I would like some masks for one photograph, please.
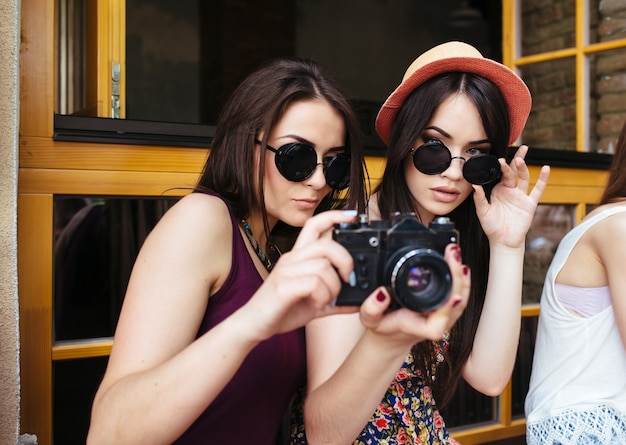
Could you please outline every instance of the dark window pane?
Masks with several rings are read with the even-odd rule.
[[[188,0],[126,0],[126,61],[121,67],[125,76],[122,109],[127,119],[214,125],[225,100],[244,77],[268,59],[281,56],[296,56],[315,59],[332,72],[352,100],[379,105],[395,88],[409,64],[422,52],[439,43],[451,40],[461,40],[474,45],[487,57],[501,61],[501,0],[442,0],[435,2],[356,0],[337,2],[333,0],[273,0],[269,2],[214,0],[210,1]],[[85,81],[95,69],[94,52],[87,51],[91,41],[86,24],[94,12],[78,0],[59,0],[59,114],[79,113],[93,116],[97,111],[94,102],[84,96],[97,94]]]
[[[136,198],[55,196],[54,206],[55,232],[54,261],[54,293],[53,300],[55,341],[83,339],[113,336],[120,309],[132,267],[140,247],[150,231],[165,212],[179,198]]]
[[[537,330],[538,317],[524,317],[522,320],[521,333],[517,357],[512,378],[512,414],[513,418],[524,418],[524,402],[528,391]]]
[[[576,205],[544,204],[540,204],[534,216],[532,224],[526,238],[526,248],[524,260],[523,279],[523,304],[535,304],[539,303],[547,270],[557,249],[558,245],[565,234],[574,227]]]
[[[126,0],[126,46],[127,62],[126,117],[130,119],[194,123],[199,123],[199,91],[200,27],[199,6],[197,0],[187,0],[172,2],[168,0]]]
[[[55,445],[85,445],[90,419],[91,406],[96,392],[104,373],[108,359],[108,357],[97,357],[85,359],[53,361],[53,441]]]
[[[458,388],[454,397],[447,407],[441,411],[443,417],[448,428],[466,427],[475,424],[496,420],[497,418],[497,398],[492,398],[484,395],[475,390],[461,378]]]

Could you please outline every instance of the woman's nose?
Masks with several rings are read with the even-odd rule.
[[[310,177],[306,179],[307,184],[315,188],[315,189],[319,189],[326,186],[325,168],[323,163],[318,163]]]
[[[454,180],[457,180],[463,177],[463,168],[465,161],[464,157],[458,156],[453,156],[451,159],[450,164],[446,170],[442,174],[443,176],[448,177]]]

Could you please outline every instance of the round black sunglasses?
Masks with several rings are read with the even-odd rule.
[[[275,163],[278,170],[285,179],[294,182],[301,182],[311,177],[317,167],[320,163],[317,162],[317,153],[311,145],[299,142],[294,142],[283,145],[277,149],[266,144],[267,149],[275,153]],[[324,172],[327,185],[334,189],[339,190],[346,188],[349,184],[350,174],[350,156],[345,153],[340,153],[332,156],[324,157],[322,164],[324,168]],[[257,144],[261,145],[261,141],[255,140]]]
[[[441,141],[435,140],[427,142],[421,146],[410,150],[409,152],[413,157],[413,163],[416,169],[421,172],[428,175],[433,175],[441,173],[448,169],[453,159],[460,159],[464,161],[462,172],[465,179],[469,182],[476,185],[485,185],[494,182],[498,182],[501,178],[501,168],[497,157],[489,154],[481,153],[473,156],[468,159],[458,156],[452,156],[450,150]]]

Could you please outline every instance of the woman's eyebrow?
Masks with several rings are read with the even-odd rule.
[[[429,126],[424,128],[426,129],[424,130],[430,130],[435,131],[439,133],[443,136],[452,140],[454,139],[454,137],[450,135],[450,134],[439,127],[435,126]],[[471,141],[470,140],[469,145],[476,145],[489,143],[491,142],[487,139],[482,139],[484,140]]]
[[[453,139],[451,135],[439,127],[435,126],[428,126],[423,130],[431,130],[435,131],[439,133],[445,137],[451,139]]]
[[[277,140],[284,139],[294,139],[299,142],[305,144],[312,146],[314,149],[318,146],[311,141],[301,136],[294,134],[286,134],[276,138]],[[345,145],[342,146],[332,147],[325,151],[325,153],[341,151],[345,151],[347,150]]]

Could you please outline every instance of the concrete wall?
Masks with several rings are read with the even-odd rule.
[[[3,62],[0,66],[0,137],[0,211],[0,438],[0,444],[16,444],[19,428],[19,339],[17,277],[16,199],[17,195],[17,157],[19,114],[19,78],[18,73],[19,41],[19,14],[20,4],[19,0],[0,0],[0,58]]]

